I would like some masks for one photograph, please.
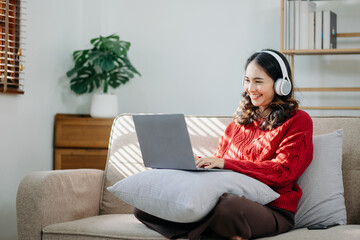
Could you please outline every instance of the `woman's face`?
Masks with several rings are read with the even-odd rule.
[[[250,97],[251,101],[253,105],[259,107],[260,111],[264,111],[267,106],[271,103],[275,95],[274,86],[274,82],[272,78],[265,72],[261,66],[259,66],[253,59],[248,65],[246,69],[244,80],[244,88],[247,93]]]

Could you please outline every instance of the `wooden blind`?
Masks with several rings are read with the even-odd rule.
[[[20,77],[20,71],[22,71],[23,67],[20,61],[20,57],[22,56],[22,51],[20,47],[20,15],[21,11],[20,4],[20,0],[0,0],[0,60],[0,93],[4,93],[23,94],[24,92]]]

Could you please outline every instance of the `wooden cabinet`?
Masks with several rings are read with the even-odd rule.
[[[287,16],[287,2],[290,0],[281,0],[281,10],[280,49],[281,52],[289,57],[289,60],[293,74],[295,70],[294,67],[294,60],[295,56],[306,55],[349,55],[360,54],[360,48],[332,49],[306,49],[302,50],[296,49],[289,49],[285,46],[289,36],[287,26],[289,26],[289,16]],[[315,87],[296,88],[293,90],[303,92],[345,92],[344,96],[346,96],[346,92],[360,92],[360,87],[324,87],[313,88]],[[334,110],[360,110],[360,106],[303,106],[302,109]],[[360,32],[352,32],[350,33],[336,33],[337,38],[360,38]],[[334,7],[338,6],[342,6],[345,4],[340,2],[336,3]]]
[[[56,114],[55,118],[54,137],[54,170],[67,169],[89,168],[104,169],[105,167],[107,156],[109,140],[113,119],[92,118],[88,115],[62,114]]]

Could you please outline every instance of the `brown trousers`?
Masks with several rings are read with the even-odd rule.
[[[135,208],[134,213],[136,218],[150,228],[158,232],[167,238],[172,239],[183,237],[187,237],[191,240],[196,240],[203,236],[222,238],[226,239],[235,236],[239,236],[246,239],[272,236],[286,232],[293,228],[294,224],[294,213],[286,210],[267,205],[265,206],[249,200],[244,197],[240,197],[232,194],[225,193],[220,198],[216,206],[205,218],[200,221],[192,223],[177,223],[158,218]]]

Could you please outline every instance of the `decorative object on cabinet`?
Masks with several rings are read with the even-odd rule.
[[[97,38],[91,39],[90,43],[94,46],[91,49],[79,50],[73,52],[73,59],[76,65],[66,73],[68,77],[72,77],[70,81],[70,86],[71,90],[78,94],[90,93],[99,88],[102,89],[102,94],[95,93],[91,103],[91,116],[96,117],[105,117],[103,118],[114,117],[117,115],[117,96],[114,94],[113,96],[109,96],[109,87],[115,89],[121,85],[126,83],[137,74],[137,75],[142,76],[131,63],[128,57],[128,53],[130,46],[130,42],[122,41],[119,36],[114,34],[106,37],[101,36]],[[107,104],[104,106],[97,106],[102,103]]]
[[[113,94],[101,94],[97,93],[92,96],[91,103],[90,115],[93,117],[98,118],[108,118],[115,117],[118,113],[118,100],[117,95]]]
[[[56,114],[55,118],[54,139],[54,170],[67,169],[90,168],[99,169],[104,169],[107,157],[109,139],[113,118],[93,118],[88,115],[66,114]]]
[[[293,49],[291,48],[294,44],[291,45],[290,39],[293,39],[289,34],[296,31],[289,25],[294,24],[294,20],[293,20],[288,16],[295,11],[291,11],[291,4],[298,1],[281,0],[281,12],[280,47],[280,51],[289,57],[289,61],[294,75],[294,55],[339,55],[360,54],[360,48],[350,48],[316,49]],[[295,91],[306,92],[360,92],[360,87],[307,87],[303,88],[295,88]],[[303,109],[333,110],[360,110],[360,106],[304,106]],[[336,33],[336,38],[360,38],[360,33]]]

